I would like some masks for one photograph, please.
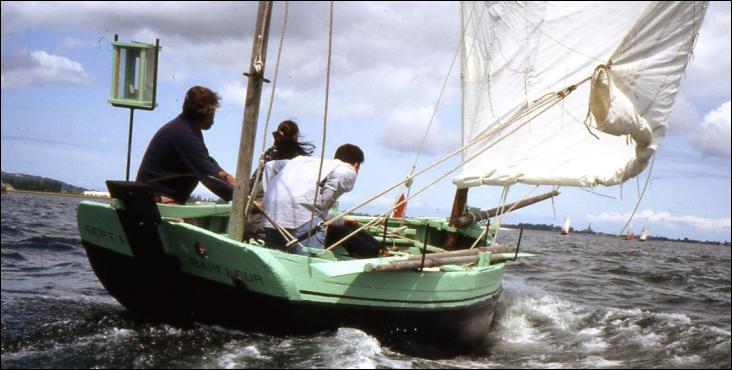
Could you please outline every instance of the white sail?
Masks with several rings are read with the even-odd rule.
[[[460,188],[481,185],[508,185],[516,183],[580,186],[615,185],[635,176],[643,170],[665,136],[669,114],[708,4],[704,2],[466,2],[462,9],[465,28],[463,70],[463,139],[464,145],[495,130],[496,134],[465,150],[463,172],[452,181]],[[538,98],[586,79],[594,74],[594,78],[579,85],[571,94],[520,128],[518,123],[496,130],[518,114],[536,107]],[[590,111],[589,129],[584,123]]]
[[[646,241],[648,236],[648,232],[647,227],[644,227],[642,230],[640,235],[639,238],[640,241]]]
[[[566,218],[561,229],[561,234],[566,235],[568,235],[570,230],[570,219],[568,218]]]

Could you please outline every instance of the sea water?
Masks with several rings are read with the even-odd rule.
[[[311,368],[425,368],[444,367],[475,368],[731,368],[730,355],[730,247],[665,241],[625,241],[617,238],[575,234],[564,236],[548,232],[524,231],[521,250],[537,256],[508,263],[492,331],[485,333],[489,343],[480,355],[435,360],[415,357],[393,351],[365,332],[348,327],[307,336],[278,336],[242,332],[220,327],[198,325],[191,329],[135,321],[102,287],[90,267],[80,242],[75,213],[81,198],[2,193],[2,368]],[[506,231],[498,236],[502,243],[516,243],[517,232]]]

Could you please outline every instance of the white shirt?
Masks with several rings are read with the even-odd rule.
[[[290,229],[297,228],[310,221],[316,189],[318,171],[321,159],[304,156],[299,156],[289,160],[275,160],[266,163],[264,171],[263,186],[265,190],[264,201],[264,211],[283,227]],[[327,219],[329,209],[341,195],[352,190],[356,180],[357,174],[352,165],[336,159],[323,160],[323,165],[320,184],[317,188],[319,192],[314,214],[323,220]],[[273,227],[269,222],[265,221],[265,227]]]

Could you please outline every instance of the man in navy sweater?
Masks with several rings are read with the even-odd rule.
[[[219,166],[217,162],[209,155],[201,130],[207,130],[213,125],[215,112],[219,105],[220,98],[216,93],[205,87],[195,86],[188,90],[180,115],[160,128],[150,142],[138,171],[136,181],[149,184],[157,202],[184,204],[200,181],[209,189],[225,201],[231,201],[233,194],[234,178]]]

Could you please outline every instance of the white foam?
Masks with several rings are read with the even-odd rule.
[[[583,361],[584,367],[607,368],[614,368],[623,366],[623,361],[617,361],[604,359],[603,357],[597,356],[589,356]]]
[[[707,327],[706,330],[707,330],[713,334],[725,336],[729,337],[732,335],[730,331],[728,330],[724,330],[720,328],[714,327]]]
[[[682,324],[688,325],[693,324],[691,320],[688,316],[684,314],[674,313],[666,313],[661,312],[657,313],[651,313],[651,315],[653,315],[667,319],[671,321],[676,321],[681,323]]]
[[[662,342],[666,339],[666,335],[660,335],[653,332],[649,332],[645,333],[641,333],[632,339],[635,341],[646,347],[654,347],[662,345]]]
[[[700,355],[682,356],[674,355],[676,356],[671,357],[671,361],[680,365],[688,366],[689,365],[694,363],[698,363],[701,359]]]
[[[586,328],[582,330],[578,333],[578,334],[582,336],[596,336],[602,333],[602,330],[598,328]]]
[[[120,339],[128,337],[134,334],[134,331],[130,329],[121,329],[114,327],[108,332],[108,337],[114,338],[116,339]]]
[[[217,359],[219,367],[228,369],[246,367],[251,367],[251,360],[265,360],[272,359],[268,356],[262,355],[258,348],[254,345],[250,345],[244,344],[239,341],[234,341],[226,344],[224,347],[225,352]]]
[[[340,328],[332,339],[324,342],[323,350],[327,368],[354,368],[359,369],[372,368],[376,367],[375,357],[381,353],[381,348],[378,341],[374,338],[359,330],[347,328]]]
[[[588,341],[583,343],[582,345],[583,349],[584,349],[589,352],[600,352],[605,351],[608,347],[608,343],[603,340],[604,339],[598,338],[593,338]]]
[[[566,365],[562,363],[552,362],[547,363],[547,362],[531,360],[527,362],[526,367],[533,368],[546,368],[551,369],[562,368],[566,366]]]
[[[531,344],[541,342],[544,338],[531,324],[524,315],[519,315],[509,314],[500,322],[498,330],[496,333],[500,338],[502,342],[513,344]]]
[[[507,286],[504,302],[508,306],[504,315],[497,320],[499,342],[514,344],[540,344],[544,346],[551,341],[546,340],[548,333],[559,331],[565,332],[569,335],[574,335],[573,330],[589,314],[585,307],[561,299],[551,295],[539,288],[527,285],[522,281],[513,280]]]

